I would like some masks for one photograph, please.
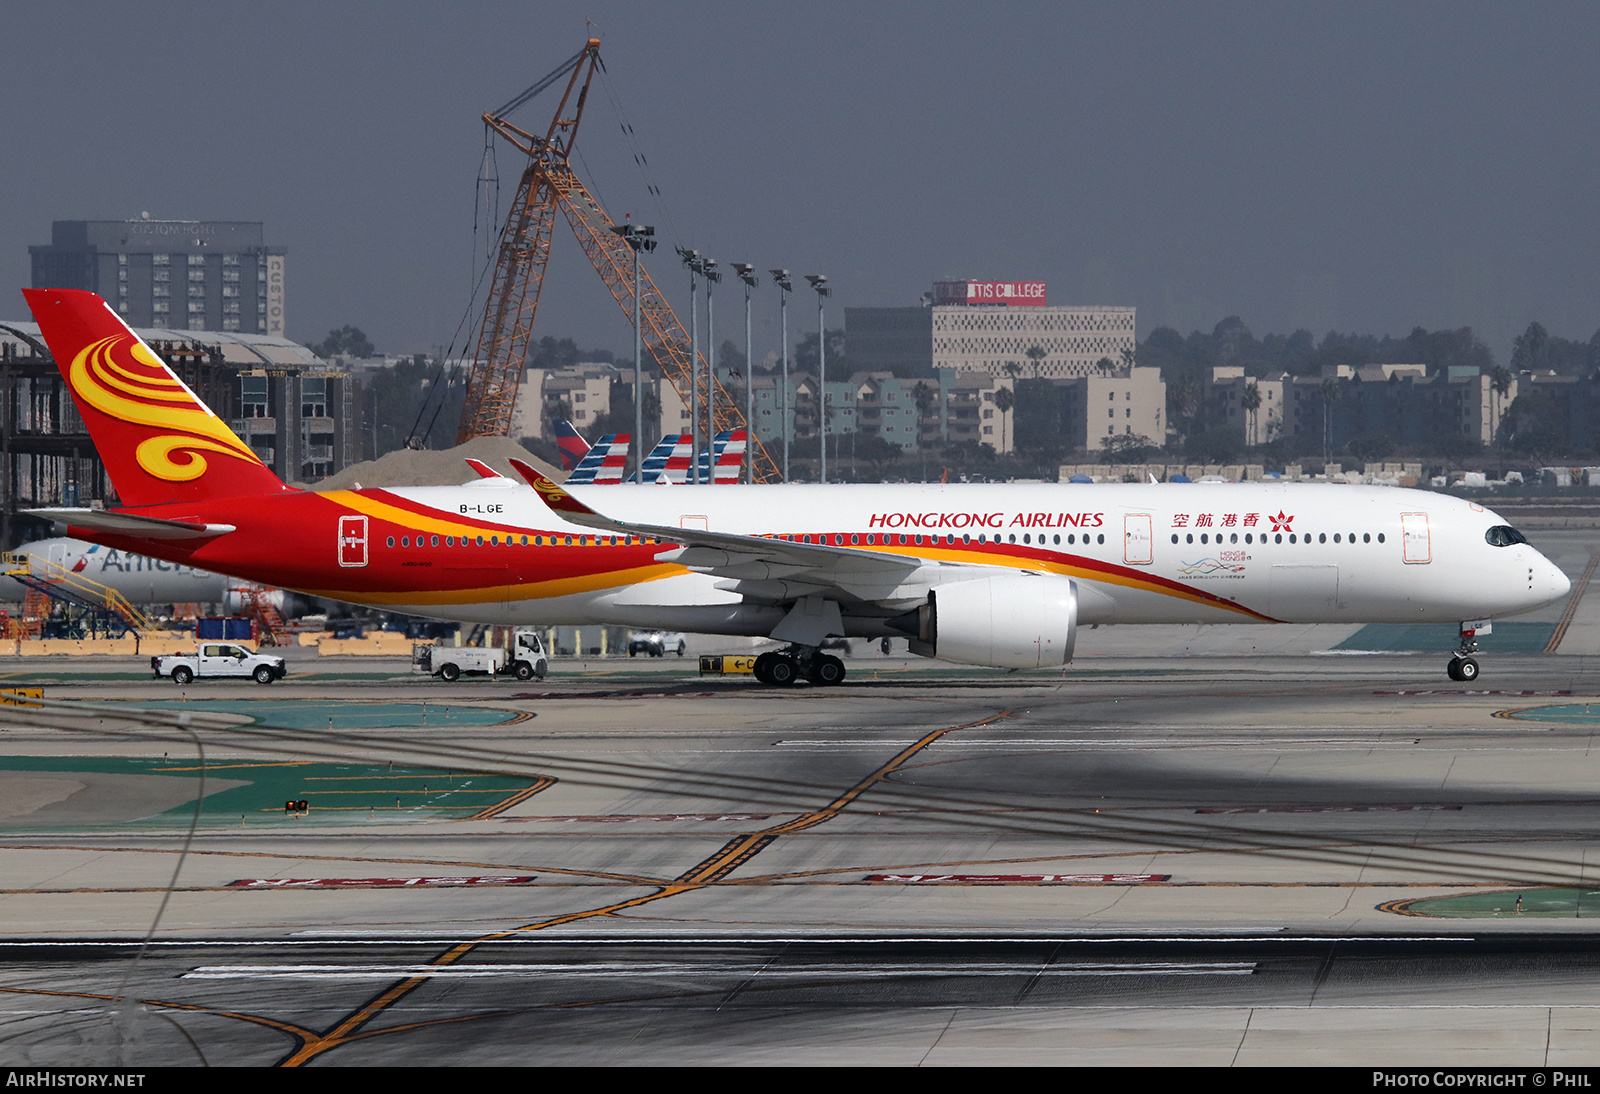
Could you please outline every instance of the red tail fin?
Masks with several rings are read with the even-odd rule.
[[[83,290],[22,290],[124,505],[135,506],[280,492],[288,489],[233,431],[194,395],[97,295]]]

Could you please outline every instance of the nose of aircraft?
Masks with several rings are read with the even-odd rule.
[[[1547,559],[1543,559],[1547,574],[1547,580],[1552,600],[1566,597],[1571,589],[1571,580],[1567,575]]]

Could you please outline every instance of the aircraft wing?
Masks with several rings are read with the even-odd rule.
[[[661,560],[726,579],[720,586],[758,600],[783,601],[811,595],[833,593],[849,599],[887,603],[922,599],[940,569],[967,565],[941,562],[911,555],[845,546],[616,520],[599,513],[525,464],[517,468],[551,509],[568,522],[615,534],[646,537],[683,545],[656,556]]]

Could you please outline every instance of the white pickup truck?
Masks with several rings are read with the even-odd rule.
[[[179,685],[187,685],[197,677],[249,677],[262,684],[270,684],[286,675],[285,660],[280,656],[254,653],[242,646],[226,642],[201,642],[194,653],[151,657],[151,667],[156,678],[169,678]]]
[[[464,673],[496,674],[509,671],[519,680],[543,679],[548,671],[548,659],[537,631],[530,628],[518,628],[513,631],[510,649],[495,647],[455,647],[421,644],[413,647],[412,671],[438,676],[447,682],[454,682]]]

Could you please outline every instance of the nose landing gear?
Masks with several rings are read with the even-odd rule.
[[[793,645],[779,651],[773,651],[759,655],[753,667],[753,674],[758,681],[768,685],[789,686],[803,678],[815,684],[832,686],[842,682],[846,674],[845,664],[839,658],[825,654],[815,647]]]
[[[1463,622],[1460,626],[1460,647],[1452,655],[1447,667],[1447,674],[1452,681],[1469,682],[1475,681],[1479,675],[1479,665],[1474,655],[1479,653],[1477,636],[1490,633],[1493,625],[1487,620]]]

